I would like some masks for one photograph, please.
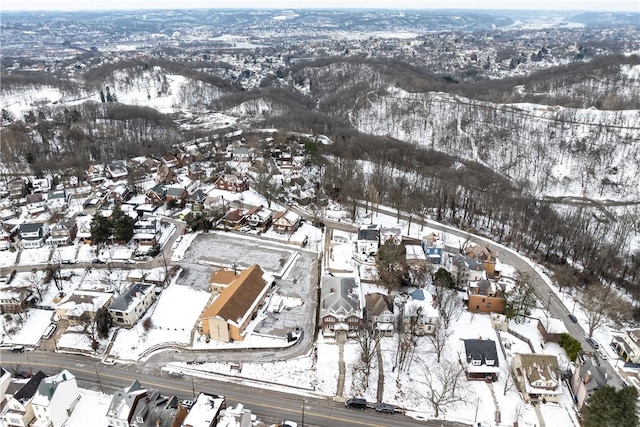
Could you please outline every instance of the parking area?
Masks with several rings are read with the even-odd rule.
[[[295,332],[299,328],[312,335],[315,324],[315,316],[318,280],[317,271],[318,266],[317,253],[254,238],[242,238],[234,234],[222,233],[200,234],[190,246],[180,264],[183,270],[177,280],[178,284],[205,291],[209,291],[209,279],[212,273],[221,266],[229,267],[235,264],[240,271],[256,263],[269,273],[282,273],[282,277],[278,277],[262,312],[263,318],[254,328],[254,332],[271,335],[284,336],[289,332]],[[282,299],[281,309],[272,312],[266,308],[270,303]]]

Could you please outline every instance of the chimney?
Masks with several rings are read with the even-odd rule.
[[[324,299],[322,301],[322,308],[325,309],[326,307],[326,303]]]

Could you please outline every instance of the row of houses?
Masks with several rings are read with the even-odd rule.
[[[106,418],[106,427],[151,427],[164,426],[193,427],[214,427],[220,425],[231,425],[243,427],[250,427],[254,417],[249,410],[240,405],[228,408],[225,397],[208,393],[200,392],[193,401],[179,401],[176,396],[164,395],[157,390],[144,387],[140,382],[134,381],[131,385],[115,391],[112,396],[106,412],[95,414],[96,426],[100,417]],[[47,376],[41,371],[36,372],[26,383],[15,381],[7,370],[0,367],[0,425],[4,427],[64,427],[79,407],[93,403],[83,401],[75,376],[66,369],[52,376]],[[100,409],[91,407],[89,411]]]

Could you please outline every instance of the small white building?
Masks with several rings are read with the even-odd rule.
[[[25,249],[42,247],[49,233],[49,229],[45,223],[25,223],[20,225],[19,229],[20,239],[20,246]]]
[[[358,231],[356,245],[357,253],[368,256],[376,256],[380,243],[380,234],[381,226],[378,224],[372,224],[370,225],[361,225]]]
[[[409,299],[404,305],[402,313],[405,330],[413,331],[412,334],[420,336],[434,334],[438,325],[439,319],[439,312],[435,301],[430,293],[426,292],[422,289],[417,289],[409,294]]]
[[[37,391],[32,401],[33,410],[37,420],[32,427],[62,427],[67,421],[81,397],[77,385],[75,377],[65,369],[58,374],[50,377],[44,378],[40,383]]]

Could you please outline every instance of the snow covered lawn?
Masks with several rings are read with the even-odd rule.
[[[24,323],[21,327],[15,334],[7,334],[3,327],[2,330],[2,344],[19,344],[31,346],[35,346],[39,341],[46,328],[51,322],[54,311],[37,309],[32,309],[22,315],[25,317]],[[4,317],[1,322],[5,322]]]
[[[49,260],[51,256],[51,248],[46,245],[40,248],[23,249],[20,254],[19,265],[27,265],[46,264]]]

